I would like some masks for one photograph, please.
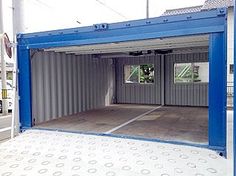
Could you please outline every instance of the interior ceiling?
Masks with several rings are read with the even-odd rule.
[[[156,39],[142,40],[137,41],[121,42],[114,43],[100,44],[88,45],[76,46],[64,47],[45,49],[45,51],[47,51],[64,52],[68,54],[72,54],[72,53],[77,55],[86,54],[97,54],[118,53],[125,53],[133,51],[157,50],[172,49],[177,49],[195,47],[204,47],[208,46],[209,35],[198,35],[196,36],[187,36],[181,37],[163,38]]]

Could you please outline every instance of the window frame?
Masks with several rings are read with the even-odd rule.
[[[139,64],[133,63],[135,64],[123,64],[122,68],[123,74],[123,79],[122,77],[123,81],[122,80],[123,84],[128,85],[155,85],[156,78],[155,77],[155,73],[156,75],[155,70],[156,68],[154,63],[140,63],[142,64],[138,63]],[[141,64],[142,65],[153,65],[154,71],[153,79],[153,83],[144,83],[140,82],[140,79],[139,82],[133,82],[135,83],[130,82],[126,82],[125,77],[125,66],[139,66],[139,71],[140,69]],[[141,73],[140,71],[138,72]]]
[[[173,83],[176,84],[188,84],[186,85],[195,84],[209,84],[209,61],[205,61],[199,62],[190,61],[188,62],[174,62],[173,65],[173,72],[174,74],[172,75],[173,77]],[[191,64],[192,71],[193,73],[194,66],[193,68],[194,64],[198,64],[196,63],[208,63],[208,82],[195,82],[193,81],[194,77],[194,74],[192,74],[192,81],[190,82],[177,82],[175,81],[175,64]]]

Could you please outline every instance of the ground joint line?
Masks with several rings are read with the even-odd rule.
[[[8,127],[0,129],[0,132],[4,132],[12,129],[10,128],[12,127]]]
[[[8,115],[4,116],[0,116],[0,119],[10,118],[11,116],[12,115]]]
[[[145,116],[146,115],[147,115],[158,109],[162,107],[163,106],[159,106],[157,107],[156,107],[138,116],[120,125],[110,130],[105,132],[104,134],[109,134],[127,125]]]

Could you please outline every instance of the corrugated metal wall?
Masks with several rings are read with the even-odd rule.
[[[116,70],[117,82],[116,86],[117,94],[117,103],[124,103],[145,104],[160,104],[161,102],[161,89],[160,72],[161,74],[160,67],[160,56],[142,56],[138,57],[116,58]],[[154,84],[130,84],[124,83],[124,65],[133,65],[148,64],[150,63],[154,64],[154,68],[155,76]]]
[[[175,84],[174,81],[174,63],[178,63],[199,62],[207,62],[208,60],[208,53],[194,53],[190,54],[170,54],[165,56],[165,104],[168,105],[173,105],[194,106],[208,106],[208,83],[181,83]]]
[[[112,59],[93,58],[91,55],[77,56],[71,54],[67,55],[63,53],[47,52],[36,52],[31,60],[32,88],[32,102],[33,116],[36,124],[59,117],[77,113],[91,109],[102,107],[111,103],[113,97],[114,89],[113,85],[114,69]]]
[[[50,52],[36,52],[31,60],[32,80],[32,102],[33,116],[36,124],[59,117],[77,113],[79,112],[101,107],[108,105],[112,102],[116,88],[116,103],[149,104],[161,104],[161,56],[147,56],[120,58],[116,58],[116,87],[115,86],[115,74],[113,60],[105,58],[94,58],[90,55],[77,56],[69,54]],[[165,56],[165,105],[202,106],[208,106],[208,83],[183,84],[174,84],[174,63],[197,62],[204,62],[208,61],[208,53],[195,53],[193,54],[170,54]],[[155,66],[155,84],[124,84],[124,65],[134,65],[147,64],[152,62]]]

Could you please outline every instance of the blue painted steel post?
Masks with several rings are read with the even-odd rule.
[[[20,124],[21,128],[22,126],[27,128],[28,127],[32,127],[32,123],[31,102],[31,78],[30,59],[30,54],[29,49],[25,48],[20,48],[18,45],[18,60],[19,76],[18,74],[19,82],[19,97],[20,95],[19,106]]]
[[[224,154],[226,154],[226,83],[227,85],[226,76],[226,52],[225,33],[221,32],[222,33],[216,33],[210,34],[209,49],[209,75],[210,73],[209,80],[209,126],[208,124],[209,132],[209,147],[218,149],[217,148],[224,151]]]

